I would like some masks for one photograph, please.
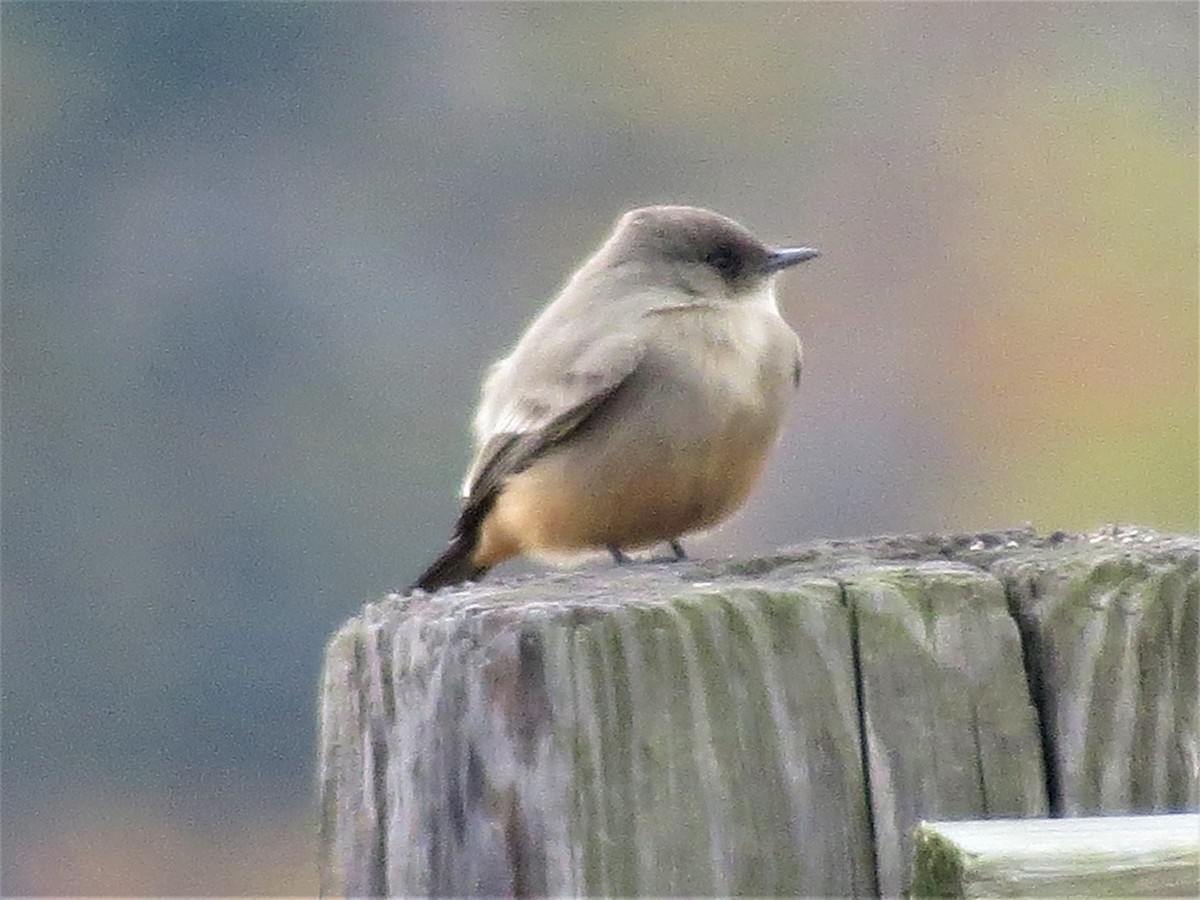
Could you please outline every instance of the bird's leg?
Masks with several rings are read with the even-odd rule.
[[[630,563],[630,558],[622,552],[620,548],[615,545],[608,545],[607,548],[611,555],[614,562],[619,565],[624,565]]]
[[[678,539],[673,539],[669,541],[669,545],[674,555],[676,561],[686,560],[688,557],[683,547]]]

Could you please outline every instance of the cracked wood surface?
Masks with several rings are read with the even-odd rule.
[[[1039,537],[1030,531],[824,542],[754,559],[635,564],[484,583],[456,592],[371,603],[335,636],[327,652],[321,711],[322,879],[326,892],[352,894],[896,894],[908,884],[913,828],[918,820],[1196,809],[1198,539],[1114,527],[1096,535]]]

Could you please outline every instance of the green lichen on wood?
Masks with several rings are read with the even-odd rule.
[[[1113,897],[1192,896],[1200,882],[1200,847],[1196,841],[1200,820],[1194,815],[1118,816],[1024,820],[998,819],[922,823],[917,833],[917,869],[911,894],[971,897]]]
[[[911,886],[905,895],[912,898],[963,898],[963,864],[960,850],[951,842],[924,826],[919,826],[915,835],[915,870]]]

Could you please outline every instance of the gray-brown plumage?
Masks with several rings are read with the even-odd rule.
[[[622,551],[666,541],[680,554],[679,536],[715,525],[738,508],[746,498],[777,435],[800,371],[801,342],[779,315],[773,283],[779,270],[818,255],[810,248],[771,250],[733,220],[703,209],[666,206],[634,210],[621,217],[613,233],[529,327],[512,352],[489,369],[474,425],[478,449],[464,481],[464,505],[449,547],[413,585],[427,590],[481,576],[489,567],[518,554],[562,554],[608,548],[618,560]]]

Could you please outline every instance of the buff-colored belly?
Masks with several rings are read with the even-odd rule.
[[[518,553],[566,553],[612,546],[632,550],[712,526],[726,518],[743,503],[762,469],[776,430],[770,423],[737,417],[704,439],[681,446],[664,437],[635,446],[617,440],[604,447],[593,439],[553,451],[525,471],[509,478],[483,528],[475,561],[488,565]]]

